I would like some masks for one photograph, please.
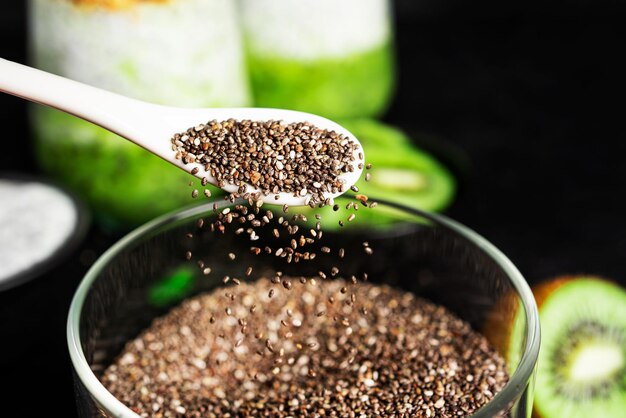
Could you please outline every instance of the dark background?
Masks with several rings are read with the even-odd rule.
[[[578,273],[602,275],[626,284],[626,200],[624,196],[626,178],[623,94],[619,87],[625,74],[623,32],[626,7],[617,1],[505,2],[496,5],[474,1],[398,0],[396,12],[399,85],[396,98],[385,119],[411,132],[429,134],[438,139],[429,146],[456,170],[462,188],[448,215],[481,233],[511,258],[531,284],[556,275]],[[72,294],[90,263],[119,236],[92,227],[81,247],[44,277],[0,294],[0,374],[5,388],[0,393],[0,416],[42,416],[57,410],[59,416],[75,416],[70,364],[65,341],[65,321]],[[1,128],[0,175],[9,172],[38,174],[29,141],[25,101],[0,94],[0,118]],[[26,13],[23,1],[11,1],[0,4],[0,57],[24,63],[26,58]]]

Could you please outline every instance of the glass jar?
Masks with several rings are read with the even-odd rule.
[[[238,21],[236,3],[225,0],[30,0],[30,33],[32,64],[38,68],[98,87],[148,102],[185,107],[234,107],[250,105],[250,99]],[[157,215],[192,202],[187,184],[194,178],[137,146],[101,128],[61,112],[43,107],[32,107],[32,120],[36,154],[43,169],[75,190],[91,205],[100,221],[129,225],[138,224]]]
[[[394,85],[394,59],[392,38],[393,34],[389,0],[240,0],[249,69],[256,106],[296,109],[322,115],[331,118],[342,118],[376,116],[386,110]]]
[[[269,271],[282,271],[287,275],[312,277],[337,265],[344,274],[368,272],[370,282],[380,282],[412,292],[444,306],[477,330],[481,330],[508,361],[509,381],[497,395],[473,414],[471,418],[530,418],[535,367],[538,358],[540,334],[537,307],[529,286],[514,265],[496,248],[476,233],[449,219],[394,204],[380,202],[375,211],[384,210],[402,220],[404,228],[391,231],[378,228],[374,217],[360,228],[324,233],[324,241],[345,249],[346,258],[333,252],[306,262],[290,264],[282,257],[250,253],[250,240],[242,235],[214,233],[197,225],[200,218],[208,225],[216,220],[216,213],[234,206],[220,198],[207,204],[160,217],[132,232],[100,257],[87,274],[74,295],[68,318],[67,337],[76,385],[79,416],[138,418],[139,414],[132,410],[105,388],[99,379],[127,342],[133,339],[155,319],[186,298],[217,289],[228,289],[222,280],[224,274],[250,281]],[[271,242],[280,247],[289,243],[290,236],[281,236],[278,244],[272,241],[271,226],[266,226],[257,245],[261,246]],[[497,339],[514,331],[516,336],[508,348],[497,343]],[[364,239],[376,250],[369,256],[362,256]],[[211,266],[212,271],[207,276],[196,264],[196,260],[204,260],[202,267]],[[512,306],[518,306],[516,319],[511,321]],[[248,278],[245,266],[252,266],[254,273]],[[336,202],[342,205],[351,200],[341,197]],[[230,252],[238,255],[235,264],[229,257]],[[496,324],[500,332],[488,334]],[[197,258],[188,260],[188,250]],[[182,238],[193,232],[193,240]]]

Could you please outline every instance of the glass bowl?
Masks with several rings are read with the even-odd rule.
[[[473,418],[499,417],[527,418],[531,415],[534,374],[539,350],[540,333],[537,307],[528,285],[516,267],[495,247],[473,231],[446,217],[380,201],[376,209],[360,208],[364,210],[380,211],[380,223],[374,215],[358,217],[344,227],[324,228],[323,244],[346,248],[346,254],[359,254],[339,260],[330,253],[311,261],[287,264],[284,258],[252,254],[248,249],[252,245],[263,248],[263,239],[252,243],[247,235],[227,233],[218,237],[207,228],[216,212],[233,204],[223,200],[217,200],[155,219],[127,235],[100,257],[83,279],[73,298],[68,318],[67,337],[75,377],[79,415],[83,417],[97,416],[135,418],[139,416],[108,392],[98,378],[121,351],[125,343],[134,338],[158,316],[162,315],[184,298],[222,286],[225,273],[242,278],[246,266],[251,265],[256,270],[281,270],[286,274],[307,275],[340,263],[341,271],[367,272],[370,280],[402,288],[446,307],[488,337],[507,360],[511,375],[508,383],[492,400],[474,413]],[[214,271],[207,276],[195,265],[195,258],[202,258]],[[503,336],[514,333],[518,336],[511,339],[513,347],[497,346]],[[375,251],[367,257],[362,250],[365,239]],[[230,252],[238,254],[236,263],[226,261]],[[352,199],[342,198],[336,201],[343,206]],[[204,228],[198,229],[198,219],[204,219]],[[192,252],[194,260],[187,260],[188,251]],[[512,312],[520,312],[513,321]],[[193,240],[185,235],[194,233]],[[289,214],[298,212],[292,207]],[[169,275],[170,281],[163,281]]]

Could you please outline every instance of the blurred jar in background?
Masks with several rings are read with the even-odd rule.
[[[251,105],[236,6],[232,0],[29,0],[31,56],[34,66],[84,83],[150,102],[185,107],[233,107]],[[189,181],[196,181],[193,177],[135,145],[87,122],[48,108],[34,106],[32,116],[37,157],[45,170],[71,187],[88,201],[102,222],[130,226],[143,222],[157,215],[192,202]]]
[[[256,106],[287,108],[306,111],[332,118],[375,116],[385,111],[390,99],[394,84],[393,32],[390,13],[390,0],[240,0],[248,63]]]

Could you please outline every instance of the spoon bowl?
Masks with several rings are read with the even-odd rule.
[[[0,59],[0,91],[55,108],[76,116],[100,126],[142,147],[152,153],[182,169],[191,173],[194,168],[198,168],[194,175],[199,178],[206,178],[209,183],[219,187],[217,180],[198,163],[186,163],[174,157],[176,153],[172,148],[171,138],[177,133],[182,132],[191,127],[213,120],[242,120],[265,121],[274,120],[286,123],[307,122],[320,129],[331,131],[346,137],[356,145],[352,162],[353,170],[342,173],[337,178],[345,185],[344,190],[336,193],[324,193],[324,198],[333,199],[351,187],[358,179],[362,172],[362,158],[363,150],[357,138],[339,124],[323,117],[305,112],[280,109],[260,108],[183,108],[166,106],[145,102],[94,87],[4,59]],[[264,203],[298,206],[305,205],[310,194],[301,195],[291,192],[282,192],[266,195],[249,183],[247,191],[251,193],[258,193]],[[226,183],[220,187],[230,194],[238,191],[238,185]]]

